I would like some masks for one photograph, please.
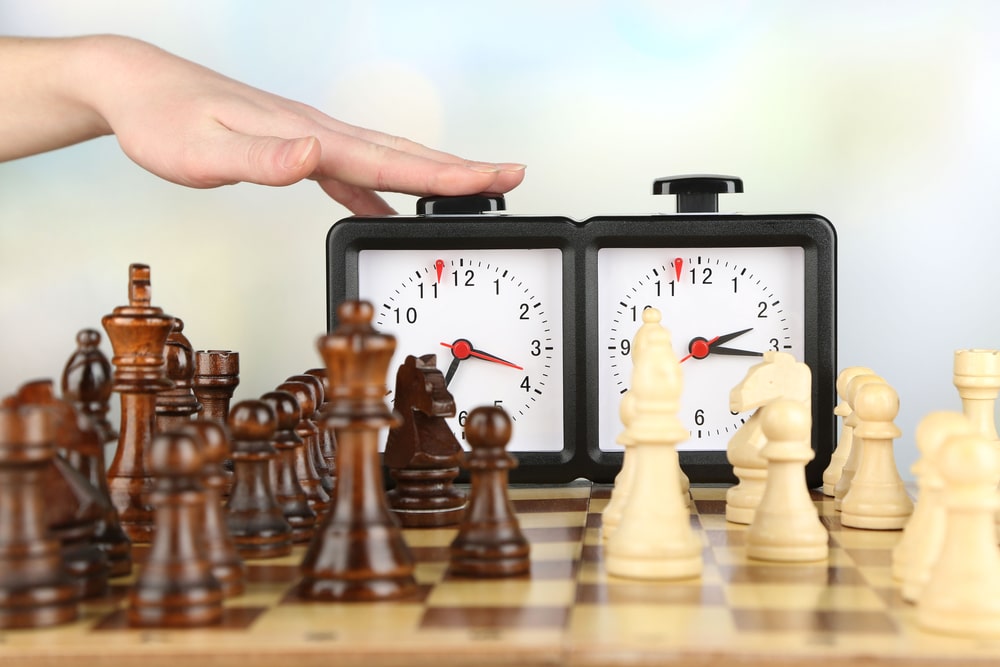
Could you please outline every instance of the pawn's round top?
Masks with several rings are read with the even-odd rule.
[[[299,381],[287,381],[276,387],[277,390],[291,394],[297,403],[300,411],[300,419],[309,419],[315,410],[316,404],[316,398],[315,387],[311,384]]]
[[[884,383],[885,379],[875,374],[869,374],[863,373],[853,377],[848,381],[846,389],[846,400],[851,411],[845,418],[844,424],[855,428],[858,424],[859,418],[855,411],[857,394],[861,387],[866,384],[875,382]]]
[[[278,430],[293,430],[301,418],[301,412],[299,404],[293,394],[284,390],[277,390],[263,394],[261,400],[270,405],[276,414]]]
[[[976,487],[985,486],[995,487],[997,478],[1000,477],[1000,451],[993,442],[979,433],[970,433],[952,436],[938,452],[936,459],[941,476],[953,487]]]
[[[954,435],[973,433],[975,429],[971,421],[961,412],[941,410],[929,413],[920,420],[915,431],[916,446],[922,455],[926,457],[933,457],[947,439]]]
[[[200,440],[202,457],[207,465],[222,463],[229,454],[229,447],[228,436],[223,425],[213,420],[207,419],[193,420],[185,430],[189,430]]]
[[[512,424],[508,415],[500,408],[489,406],[474,408],[468,415],[465,426],[466,436],[472,450],[505,448],[512,436]]]
[[[761,455],[769,460],[780,461],[799,461],[806,462],[813,459],[815,455],[810,445],[811,420],[811,412],[803,402],[789,399],[778,399],[765,406],[762,418],[761,427],[768,443],[761,449]]]
[[[291,376],[285,381],[290,382],[302,382],[311,386],[315,389],[314,394],[315,398],[313,412],[307,414],[303,411],[303,417],[307,418],[311,418],[314,412],[316,412],[325,401],[326,390],[323,382],[320,378],[310,374],[300,374]]]
[[[264,401],[256,400],[244,400],[232,407],[229,417],[229,425],[234,441],[265,441],[270,440],[274,433],[277,425],[277,416],[273,408]]]
[[[860,387],[855,395],[854,408],[854,415],[858,418],[858,423],[855,427],[855,433],[861,438],[895,438],[901,435],[900,429],[893,423],[899,409],[899,399],[895,390],[889,385],[883,382],[870,382]]]
[[[185,432],[174,431],[157,435],[154,439],[149,451],[149,471],[155,476],[163,478],[177,478],[188,477],[197,478],[201,473],[204,463],[203,455],[196,440],[192,435]]]

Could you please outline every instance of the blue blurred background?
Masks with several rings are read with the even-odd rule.
[[[732,173],[744,177],[747,193],[721,201],[723,210],[747,212],[815,211],[833,220],[839,232],[839,365],[869,365],[897,387],[901,398],[897,455],[904,477],[915,457],[913,429],[924,413],[960,407],[950,376],[954,349],[1000,346],[998,226],[994,180],[1000,173],[1000,2],[854,1],[827,3],[780,1],[633,2],[512,0],[503,3],[371,1],[251,3],[228,0],[112,1],[0,0],[0,34],[43,36],[112,32],[141,38],[249,84],[311,104],[340,119],[404,136],[469,158],[528,163],[526,182],[507,198],[510,212],[588,217],[596,214],[671,211],[672,204],[649,195],[653,177],[692,172]],[[152,265],[154,303],[184,320],[195,347],[239,350],[243,371],[238,398],[257,396],[291,373],[320,364],[313,343],[325,325],[324,234],[346,212],[309,182],[282,189],[245,185],[198,191],[163,182],[131,163],[110,137],[0,165],[0,392],[7,393],[29,377],[58,377],[81,326],[100,327],[100,317],[126,301],[127,264],[138,261]],[[412,212],[412,197],[388,197],[401,212]]]

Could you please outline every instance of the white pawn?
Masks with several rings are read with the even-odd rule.
[[[805,404],[793,400],[779,399],[765,406],[762,427],[768,442],[761,451],[768,463],[766,488],[747,533],[747,556],[753,559],[790,562],[810,562],[828,558],[828,533],[819,519],[817,508],[810,497],[805,477],[805,465],[816,456],[810,445],[811,419],[810,410]]]
[[[824,494],[831,497],[835,495],[836,484],[840,479],[843,468],[851,452],[853,437],[853,427],[847,425],[846,418],[851,414],[852,410],[847,400],[847,387],[849,382],[858,375],[874,375],[874,371],[866,367],[854,366],[842,370],[836,379],[836,388],[840,401],[833,411],[835,415],[841,417],[841,432],[837,446],[831,457],[830,462],[823,475],[823,485],[822,490]]]
[[[943,480],[934,463],[939,449],[948,438],[955,435],[975,433],[975,429],[969,419],[960,412],[939,411],[928,414],[918,424],[915,435],[916,444],[921,456],[911,468],[917,480],[919,495],[912,515],[905,528],[901,540],[892,551],[892,573],[894,578],[901,583],[901,597],[908,602],[915,602],[930,577],[930,573],[940,554],[945,532],[946,516],[942,494]]]
[[[622,436],[623,441],[631,442],[635,470],[633,484],[619,524],[608,540],[605,552],[605,564],[608,573],[615,576],[644,579],[680,579],[700,576],[702,568],[702,546],[691,527],[689,511],[682,499],[677,444],[688,438],[689,434],[677,416],[683,381],[680,366],[673,352],[670,334],[660,323],[660,312],[652,307],[643,311],[643,324],[636,335],[633,347],[633,375],[629,391],[635,404],[631,420]]]
[[[980,433],[950,437],[938,451],[936,463],[944,482],[944,499],[947,513],[945,535],[940,556],[931,573],[930,579],[919,596],[916,615],[918,625],[927,630],[968,637],[1000,637],[1000,551],[997,547],[994,515],[999,505],[996,480],[1000,475],[1000,453],[994,443]]]
[[[894,389],[887,384],[879,382],[870,382],[857,389],[853,408],[859,420],[854,431],[856,445],[861,443],[861,458],[850,486],[842,501],[841,525],[849,527],[878,530],[902,530],[913,511],[913,503],[897,470],[892,443],[901,433],[894,423],[899,407],[899,399]]]
[[[841,477],[835,485],[834,496],[834,511],[841,511],[842,501],[849,489],[861,459],[863,443],[859,439],[854,430],[860,420],[854,410],[854,404],[857,391],[865,384],[872,382],[886,382],[880,376],[872,374],[860,374],[848,381],[846,394],[849,412],[844,418],[844,427],[851,429],[852,442],[849,454],[841,473]]]

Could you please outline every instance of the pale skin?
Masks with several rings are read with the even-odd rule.
[[[448,195],[509,191],[523,180],[525,166],[513,163],[477,162],[428,148],[412,141],[341,122],[307,105],[256,89],[141,41],[120,36],[100,35],[57,39],[0,38],[0,162],[35,154],[107,135],[115,135],[123,151],[137,164],[168,181],[200,189],[243,182],[281,187],[312,178],[331,197],[358,215],[381,215],[394,213],[377,192]]]

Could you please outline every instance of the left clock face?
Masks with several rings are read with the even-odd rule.
[[[387,382],[391,401],[396,369],[408,355],[434,354],[457,406],[456,417],[449,420],[460,442],[465,445],[463,427],[467,412],[481,405],[501,405],[513,419],[512,451],[557,451],[563,448],[563,354],[562,255],[558,248],[516,250],[445,250],[369,249],[358,253],[358,295],[375,305],[375,327],[398,338]]]

